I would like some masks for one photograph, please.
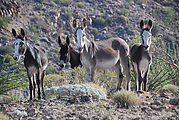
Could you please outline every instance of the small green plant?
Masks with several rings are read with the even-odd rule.
[[[170,91],[174,93],[178,91],[179,91],[179,87],[171,84],[168,84],[164,86],[163,85],[162,89],[165,89]]]
[[[129,91],[121,90],[123,91],[119,91],[115,93],[114,94],[112,97],[115,103],[116,102],[118,104],[118,108],[119,106],[123,107],[128,108],[128,107],[140,104],[141,100],[140,97],[137,96],[134,92],[130,91]]]
[[[118,18],[120,22],[120,23],[125,24],[127,23],[127,17],[123,16],[125,15],[120,15]]]
[[[120,16],[121,15],[127,16],[129,12],[130,11],[126,8],[119,8],[121,9],[117,10],[117,12]]]
[[[93,24],[94,27],[99,28],[107,26],[106,25],[106,20],[102,17],[98,17],[94,19],[92,24]]]
[[[163,20],[166,25],[170,25],[171,23],[174,19],[175,13],[173,9],[174,8],[168,7],[164,7],[164,9],[162,9],[163,15]]]
[[[31,29],[32,32],[36,34],[39,34],[40,32],[40,30],[39,30],[37,25],[33,24],[32,24],[30,29]]]
[[[9,17],[0,17],[0,29],[4,27],[6,28],[10,22],[11,20],[11,18]]]
[[[53,1],[57,4],[62,4],[62,5],[66,6],[71,3],[69,2],[71,1],[65,0],[55,0]]]
[[[5,115],[7,114],[0,113],[0,120],[10,120],[9,116]]]
[[[106,109],[105,104],[104,106],[103,101],[101,101],[98,103],[91,104],[93,105],[91,106],[94,111],[95,109],[95,111],[100,113],[101,115],[106,116],[110,116],[115,114],[116,112],[115,108],[112,108]]]
[[[58,73],[55,71],[57,71],[55,67],[51,66],[49,66],[48,68],[47,66],[46,73],[49,74],[53,74]]]

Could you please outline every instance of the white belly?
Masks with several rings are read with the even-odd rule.
[[[149,60],[146,58],[142,58],[139,64],[139,69],[141,72],[141,77],[144,78],[144,76],[148,68],[149,64]]]

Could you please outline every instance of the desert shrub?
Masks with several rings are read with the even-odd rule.
[[[11,18],[9,17],[0,17],[0,29],[4,27],[6,28],[10,22],[11,20]]]
[[[157,91],[163,87],[164,86],[170,83],[172,83],[172,80],[176,78],[176,74],[175,71],[170,65],[166,64],[163,62],[159,60],[154,59],[151,66],[149,77],[149,90],[152,91]]]
[[[115,89],[117,86],[117,76],[116,72],[110,71],[106,71],[108,70],[104,71],[96,71],[95,78],[95,83],[99,84],[99,85],[103,86],[108,89]]]
[[[93,103],[91,107],[92,107],[93,110],[99,113],[105,117],[106,116],[110,116],[115,114],[116,113],[116,109],[113,107],[106,107],[106,105],[109,106],[107,102],[103,101],[101,101],[97,103]]]
[[[35,0],[37,2],[42,3],[46,0]]]
[[[98,17],[96,18],[92,21],[92,25],[97,28],[105,27],[106,25],[106,20],[102,17]]]
[[[154,91],[156,91],[160,89],[164,86],[168,84],[172,84],[178,81],[178,70],[177,65],[178,63],[177,50],[175,49],[170,50],[172,49],[166,47],[166,45],[164,41],[161,40],[164,38],[159,38],[158,36],[157,40],[158,40],[157,42],[154,38],[153,43],[153,51],[156,51],[153,54],[152,64],[151,65],[149,73],[149,90]]]
[[[101,90],[103,89],[97,89],[99,88],[92,87],[88,85],[82,84],[65,84],[67,85],[52,87],[47,89],[46,91],[48,95],[55,94],[56,94],[61,97],[65,96],[69,96],[88,95],[92,96],[92,98],[97,99],[106,99],[107,95],[104,91]]]
[[[8,63],[13,64],[15,62],[12,56],[8,54],[7,54],[3,56],[3,61],[4,63]]]
[[[5,115],[7,114],[0,113],[0,120],[10,120],[9,116]]]
[[[162,89],[168,90],[174,93],[178,91],[179,91],[179,87],[171,84],[168,84],[164,86],[163,85]]]
[[[48,68],[47,66],[46,73],[47,74],[53,74],[57,73],[57,71],[55,67],[51,66],[49,66]]]
[[[67,20],[71,19],[73,15],[72,16],[72,12],[68,10],[68,11],[63,14],[64,18]]]
[[[52,86],[56,85],[60,86],[65,84],[69,84],[69,83],[71,84],[84,83],[84,69],[79,67],[78,67],[74,69],[70,69],[63,71],[59,74],[50,74],[45,77],[45,81],[47,84],[47,86]]]
[[[69,2],[71,1],[65,0],[55,0],[53,1],[57,4],[62,4],[62,5],[66,6],[71,3]]]
[[[91,28],[91,32],[94,36],[98,33],[98,29],[93,27]]]
[[[112,97],[115,103],[116,102],[118,104],[118,108],[119,106],[123,107],[128,108],[128,107],[140,104],[141,100],[140,97],[137,96],[134,92],[130,91],[129,91],[121,90],[123,91],[119,91],[115,93],[114,94]]]
[[[152,35],[155,36],[159,35],[161,33],[161,29],[158,27],[160,26],[154,25],[152,29]]]
[[[168,7],[164,7],[164,9],[162,9],[163,15],[163,19],[162,19],[166,25],[170,25],[174,19],[175,15],[175,13],[173,9],[174,8]]]
[[[41,10],[43,9],[43,5],[41,4],[36,6],[35,5],[34,10],[38,10],[36,11]]]
[[[117,12],[120,16],[121,15],[127,16],[129,12],[130,11],[126,8],[119,8],[121,9],[117,10]]]
[[[124,15],[120,15],[119,17],[118,15],[118,18],[120,22],[121,23],[125,25],[127,23],[127,19]]]
[[[39,30],[37,25],[33,24],[32,24],[30,28],[30,29],[33,33],[38,34],[40,33],[40,30]]]
[[[0,55],[10,54],[8,55],[12,54],[12,50],[13,52],[12,48],[13,50],[12,46],[1,46],[0,49]]]
[[[108,34],[105,34],[106,38],[109,39],[107,38],[112,38],[113,36],[114,35],[110,33],[106,33]]]
[[[1,65],[0,78],[0,95],[7,95],[7,92],[11,90],[19,87],[23,87],[27,86],[27,78],[24,72],[24,67],[20,64],[15,64],[15,62],[9,62],[5,60],[8,58],[7,57],[8,56],[4,56],[3,59],[3,65]],[[6,61],[6,63],[4,62]]]
[[[86,7],[85,6],[85,2],[76,2],[76,5],[80,8]]]
[[[84,68],[78,67],[74,69],[70,69],[66,70],[60,72],[60,74],[50,74],[45,77],[45,82],[46,86],[50,86],[49,87],[58,85],[59,86],[66,84],[84,84],[85,82],[84,78],[85,76],[85,72]],[[108,91],[116,89],[118,80],[117,81],[117,76],[116,72],[110,71],[111,70],[106,70],[104,74],[104,71],[96,71],[95,74],[95,79],[94,83],[100,85],[98,86],[102,86],[108,90]],[[125,83],[125,81],[122,82]]]

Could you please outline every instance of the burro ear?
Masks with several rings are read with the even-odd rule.
[[[69,45],[70,44],[70,40],[68,35],[67,34],[66,40],[66,44]]]
[[[143,29],[144,25],[144,21],[142,19],[140,23],[140,28]]]
[[[148,22],[148,26],[150,30],[152,29],[153,25],[152,20],[149,20]]]
[[[74,19],[72,24],[74,28],[77,28],[77,21],[78,20]]]
[[[23,28],[21,28],[21,33],[22,37],[25,37],[25,32]]]
[[[17,35],[16,30],[12,28],[12,33],[15,38]]]
[[[86,18],[83,18],[82,23],[83,26],[82,26],[84,30],[87,26],[87,22]]]
[[[60,47],[62,43],[61,42],[61,37],[59,35],[58,39],[58,43]]]

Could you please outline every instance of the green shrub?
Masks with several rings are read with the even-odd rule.
[[[33,24],[32,24],[30,29],[33,33],[38,34],[40,33],[40,30],[39,30],[37,25]]]
[[[129,12],[129,9],[125,8],[119,8],[121,9],[117,10],[117,12],[120,16],[121,15],[127,16]]]
[[[171,84],[168,84],[164,86],[163,85],[162,89],[165,89],[170,91],[174,93],[178,91],[179,91],[179,87]]]
[[[57,73],[56,70],[56,68],[51,66],[49,67],[47,67],[46,72],[48,74],[53,74]]]
[[[98,17],[94,19],[92,23],[94,27],[99,28],[107,26],[106,25],[106,20],[102,17]]]
[[[120,15],[118,18],[120,22],[120,23],[125,24],[127,23],[127,19],[124,15]]]
[[[129,91],[121,90],[123,91],[119,91],[115,93],[114,94],[112,97],[115,103],[116,102],[118,104],[118,108],[119,106],[123,107],[128,108],[128,107],[140,104],[141,100],[140,97],[137,96],[134,92],[130,91]]]
[[[70,11],[68,11],[63,14],[66,19],[68,20],[72,18],[72,12]]]
[[[96,71],[95,76],[95,83],[101,85],[99,86],[103,86],[109,90],[110,89],[116,89],[117,88],[117,84],[118,80],[117,81],[117,76],[116,72],[110,71],[106,71],[108,70],[104,71]]]
[[[20,87],[24,87],[28,85],[27,82],[27,78],[24,71],[25,71],[24,67],[22,65],[18,64],[16,64],[13,62],[6,63],[5,64],[5,60],[7,60],[6,56],[3,59],[3,65],[1,65],[0,76],[0,95],[7,95],[7,92],[13,89]],[[7,62],[9,61],[7,61],[6,61]]]
[[[164,7],[164,9],[162,9],[163,15],[163,19],[162,19],[166,25],[170,25],[173,21],[175,16],[175,10],[174,12],[173,8],[169,7]]]
[[[65,6],[66,6],[71,3],[70,2],[69,0],[55,0],[53,1],[57,4],[61,4]]]
[[[12,54],[12,50],[13,52],[12,48],[13,50],[12,46],[1,46],[0,49],[0,55],[10,54],[8,55]]]
[[[174,71],[175,71],[171,66],[167,64],[162,61],[155,59],[153,59],[153,60],[149,74],[149,91],[157,91],[163,87],[164,86],[170,83],[172,83],[173,78],[171,77],[176,77],[176,75]]]
[[[11,18],[9,17],[0,17],[0,29],[4,27],[6,28],[10,22],[11,20]]]
[[[152,29],[152,34],[153,36],[157,36],[157,35],[161,34],[161,29],[158,27],[160,26],[154,25]]]

